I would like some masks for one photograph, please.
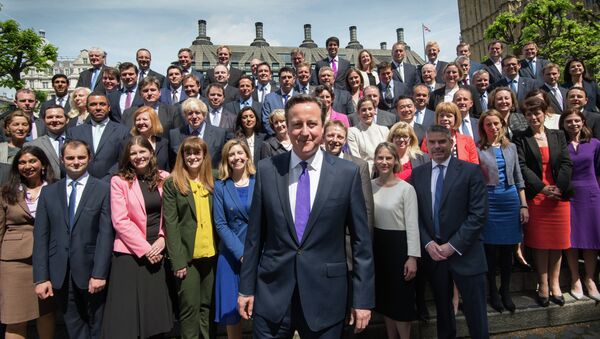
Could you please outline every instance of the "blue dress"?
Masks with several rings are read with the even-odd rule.
[[[237,302],[239,286],[239,277],[241,264],[239,258],[236,258],[232,253],[225,251],[220,251],[218,255],[217,266],[215,277],[215,322],[221,325],[233,325],[239,323],[241,319],[237,307]],[[239,200],[247,210],[249,210],[251,199],[248,199],[249,190],[249,186],[244,187],[235,187]]]
[[[487,186],[489,206],[489,211],[487,223],[483,231],[484,243],[495,245],[505,245],[516,244],[522,241],[522,231],[520,221],[520,201],[516,185],[507,185],[505,160],[500,147],[493,147],[495,153],[499,176],[499,183],[495,186]]]

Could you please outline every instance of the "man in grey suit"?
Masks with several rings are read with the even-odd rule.
[[[106,57],[106,52],[100,48],[96,47],[92,47],[88,52],[88,59],[93,68],[86,69],[80,73],[76,87],[85,87],[89,88],[92,92],[96,90],[100,92],[104,92],[105,90],[104,86],[101,80],[102,76],[102,71],[105,67]]]
[[[363,91],[364,97],[368,98],[372,100],[375,106],[375,123],[379,125],[388,127],[389,128],[398,121],[398,117],[393,113],[377,108],[380,100],[380,92],[377,86],[367,86]],[[360,121],[357,113],[353,113],[348,115],[349,123],[350,121],[351,126],[357,126]]]
[[[235,68],[230,65],[231,52],[229,46],[222,45],[217,47],[218,65],[222,65],[225,66],[228,72],[229,76],[226,83],[233,87],[238,87],[240,77],[245,73],[241,69]],[[215,69],[214,68],[206,71],[206,75],[205,82],[203,86],[205,88],[211,83],[219,82],[224,85],[223,83],[216,78],[214,73]]]
[[[539,81],[543,81],[543,69],[549,62],[548,60],[537,57],[538,51],[537,44],[533,41],[528,41],[523,45],[522,49],[522,53],[526,58],[520,61],[521,66],[519,72],[520,76],[535,79]]]
[[[556,114],[562,114],[567,105],[567,89],[561,86],[559,86],[558,82],[560,79],[560,71],[558,65],[551,63],[547,63],[542,70],[544,83],[540,88],[547,93],[550,100],[550,106]]]
[[[453,140],[449,130],[442,126],[434,125],[427,130],[427,144],[432,161],[412,170],[412,183],[417,194],[419,210],[419,224],[421,244],[424,248],[422,255],[423,267],[431,282],[437,311],[437,338],[456,338],[456,324],[452,301],[453,282],[457,285],[463,300],[463,310],[471,338],[489,338],[486,298],[486,276],[487,266],[481,233],[486,223],[488,205],[486,188],[481,170],[478,165],[459,160],[451,156]]]
[[[153,76],[158,79],[161,84],[161,86],[165,84],[165,76],[151,69],[150,70],[151,62],[151,54],[149,50],[145,48],[141,48],[136,51],[136,59],[138,66],[139,71],[138,78],[138,82],[140,82],[147,76]]]
[[[201,84],[204,83],[204,77],[201,72],[197,71],[193,66],[194,60],[194,55],[192,50],[188,48],[181,48],[178,52],[178,57],[179,65],[182,69],[182,76],[189,74],[193,74],[197,77]]]
[[[25,144],[27,146],[37,146],[43,151],[49,160],[53,170],[55,177],[57,180],[65,176],[64,167],[60,160],[60,150],[66,138],[65,134],[65,130],[68,120],[68,118],[63,107],[59,105],[52,105],[47,108],[44,120],[47,132],[47,134],[39,137],[32,141]]]
[[[317,61],[314,72],[314,74],[318,77],[320,68],[327,66],[333,70],[335,82],[331,87],[347,90],[346,85],[346,74],[350,67],[350,62],[343,58],[339,57],[338,53],[339,47],[339,39],[336,37],[329,37],[326,41],[326,45],[328,56],[321,60]],[[318,79],[314,76],[312,83],[316,86]]]
[[[333,70],[328,66],[322,66],[318,72],[319,84],[328,85],[333,88],[334,94],[334,100],[332,104],[333,109],[337,112],[342,113],[348,115],[355,112],[355,108],[352,101],[352,97],[348,91],[344,89],[338,87],[334,87],[335,76]]]
[[[397,81],[402,82],[409,88],[413,88],[416,84],[420,83],[420,75],[418,71],[416,66],[405,62],[405,59],[407,46],[405,42],[395,42],[392,48],[392,56],[393,60],[391,64],[393,72],[393,80]]]
[[[462,123],[459,129],[459,132],[464,135],[468,136],[472,138],[476,144],[479,142],[478,125],[478,119],[472,114],[474,105],[472,97],[472,93],[469,89],[465,88],[461,88],[453,95],[453,101],[458,107],[461,114]]]
[[[441,50],[438,42],[434,41],[430,41],[426,43],[425,50],[427,57],[427,63],[435,66],[436,72],[437,74],[436,78],[436,82],[443,82],[443,71],[448,63],[444,61],[439,60],[439,54]]]
[[[490,91],[498,87],[508,87],[515,93],[519,102],[521,102],[530,91],[540,87],[542,85],[538,81],[533,79],[519,76],[520,64],[516,56],[510,55],[505,57],[502,61],[503,75],[504,77],[491,86]]]

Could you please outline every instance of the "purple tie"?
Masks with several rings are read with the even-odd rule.
[[[295,218],[295,228],[297,235],[298,241],[301,241],[309,218],[310,212],[310,182],[309,173],[307,169],[307,165],[308,165],[306,161],[301,161],[300,164],[302,168],[302,171],[298,179],[298,182],[296,195]]]
[[[334,58],[332,59],[331,60],[331,66],[335,76],[336,74],[337,76],[337,66],[336,59]]]

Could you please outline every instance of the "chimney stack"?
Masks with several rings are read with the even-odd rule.
[[[46,32],[43,30],[39,30],[38,33],[41,38],[45,38],[45,36]]]
[[[387,43],[385,42],[380,42],[380,49],[383,50],[387,50]]]
[[[212,41],[211,43],[210,38],[206,35],[207,31],[206,30],[206,21],[204,20],[198,20],[198,34],[197,38],[193,41],[192,45],[212,45]]]
[[[256,22],[255,24],[256,36],[254,40],[250,45],[252,46],[259,47],[263,47],[270,46],[263,37],[263,23],[261,22]]]
[[[350,41],[346,47],[346,48],[355,49],[363,49],[363,47],[359,42],[357,39],[357,27],[355,26],[351,26],[349,27],[350,37]]]
[[[397,28],[396,32],[397,34],[397,42],[404,42],[404,29],[402,28]]]
[[[309,24],[305,24],[304,27],[304,39],[302,43],[299,47],[310,48],[316,48],[317,44],[312,40],[311,35],[311,25]]]

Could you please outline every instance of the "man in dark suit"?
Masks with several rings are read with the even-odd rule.
[[[485,69],[480,69],[474,73],[473,80],[473,87],[475,88],[474,95],[475,111],[484,112],[488,110],[488,105],[489,99],[488,94],[488,90],[490,87],[490,81],[489,83],[490,76],[489,72]]]
[[[488,45],[488,58],[481,64],[485,67],[489,74],[489,81],[491,85],[497,82],[502,79],[502,59],[503,47],[502,43],[496,40],[492,40]]]
[[[392,65],[386,62],[381,62],[377,67],[380,82],[378,86],[382,97],[378,107],[383,110],[392,111],[395,107],[396,98],[410,95],[411,89],[404,83],[393,79]]]
[[[389,128],[395,124],[398,120],[398,118],[395,114],[378,108],[379,103],[380,99],[380,92],[377,86],[367,86],[363,91],[364,97],[368,98],[372,100],[375,106],[375,123],[379,125],[388,127]],[[351,114],[349,114],[348,117],[351,126],[357,126],[360,121],[360,119],[357,112]]]
[[[174,105],[187,99],[187,96],[182,87],[183,71],[180,66],[176,65],[172,65],[167,68],[167,77],[165,78],[165,82],[160,90],[160,102],[169,105]],[[200,81],[195,75],[190,73],[193,76]]]
[[[309,63],[303,62],[304,63],[297,64],[295,69],[296,79],[296,83],[294,87],[294,91],[301,94],[310,94],[312,90],[311,83],[310,84],[311,76],[311,67]]]
[[[427,108],[429,101],[429,90],[427,86],[423,84],[418,84],[413,89],[413,96],[412,96],[416,111],[415,114],[415,122],[423,126],[426,131],[430,126],[434,124],[435,112]]]
[[[437,73],[436,80],[438,82],[443,82],[443,71],[448,63],[444,61],[438,59],[440,51],[441,51],[439,45],[436,41],[430,41],[426,43],[425,50],[427,57],[427,63],[434,65]]]
[[[104,94],[97,92],[92,92],[87,99],[87,110],[91,117],[91,121],[67,130],[67,140],[77,139],[83,141],[88,144],[92,155],[87,170],[91,176],[108,182],[117,169],[124,143],[130,136],[129,129],[123,125],[115,122],[109,119],[110,106],[108,100]]]
[[[317,86],[319,71],[324,65],[330,67],[333,71],[335,81],[333,87],[346,90],[346,74],[350,67],[350,62],[338,55],[339,45],[339,39],[336,37],[329,37],[326,41],[326,45],[328,56],[321,60],[317,61],[311,83]]]
[[[224,103],[237,100],[239,96],[239,92],[238,88],[228,83],[230,76],[228,69],[223,65],[218,65],[212,70],[215,81],[209,83],[212,84],[220,84],[224,91]],[[208,85],[206,85],[204,94],[208,98]]]
[[[550,106],[556,114],[562,114],[567,105],[567,89],[561,86],[559,86],[558,82],[560,78],[560,70],[557,64],[551,63],[547,63],[542,70],[543,76],[544,85],[539,88],[548,93],[549,100]]]
[[[504,77],[491,85],[490,91],[498,87],[508,87],[515,93],[519,102],[521,102],[530,91],[540,87],[541,85],[538,81],[533,79],[519,76],[520,64],[518,60],[515,56],[510,55],[502,59],[502,65]]]
[[[416,84],[420,83],[420,75],[418,71],[416,66],[405,62],[406,50],[407,47],[405,42],[395,42],[392,48],[392,56],[393,60],[391,64],[393,72],[393,80],[401,82],[405,84],[409,88],[413,88]]]
[[[319,101],[311,96],[300,95],[290,98],[286,106],[286,119],[293,151],[259,161],[240,278],[238,305],[242,318],[254,318],[254,336],[258,338],[272,337],[291,338],[296,329],[302,337],[317,338],[340,338],[348,301],[352,304],[350,323],[355,325],[355,331],[360,332],[367,326],[374,303],[374,275],[372,253],[365,204],[358,167],[354,164],[320,151],[325,113]],[[347,295],[347,270],[344,238],[346,226],[352,239],[353,271],[352,283],[353,291],[351,301]]]
[[[230,65],[231,52],[228,46],[221,45],[217,49],[218,65],[224,65],[228,71],[229,76],[227,82],[230,86],[234,87],[238,87],[239,79],[244,73],[241,69],[235,68]],[[224,84],[216,78],[214,73],[215,69],[208,69],[206,73],[205,83],[203,87],[207,87],[211,83],[220,82],[218,83]]]
[[[69,88],[69,81],[68,77],[64,74],[55,74],[52,78],[51,82],[55,93],[50,99],[42,103],[40,109],[40,118],[43,119],[44,118],[46,109],[50,106],[55,105],[59,105],[64,108],[65,112],[69,112],[70,110],[69,96],[68,92]]]
[[[213,83],[207,86],[208,112],[207,121],[210,125],[219,127],[227,130],[230,135],[233,135],[236,125],[236,115],[228,111],[223,108],[224,100],[224,90],[220,83]]]
[[[421,82],[422,84],[426,85],[430,93],[431,93],[440,88],[444,87],[444,81],[438,82],[436,81],[437,77],[437,72],[435,66],[431,64],[426,64],[421,66],[420,70]]]
[[[600,114],[594,112],[586,111],[585,107],[588,102],[587,94],[583,87],[576,86],[568,89],[567,96],[568,108],[572,108],[580,110],[586,118],[586,123],[595,138],[600,139]]]
[[[208,99],[201,94],[201,85],[196,77],[192,74],[187,74],[182,78],[181,83],[185,96],[186,97],[173,105],[177,108],[180,113],[181,111],[181,106],[184,101],[188,98],[195,98],[200,100],[208,104]],[[162,89],[161,91],[161,98],[162,96]]]
[[[116,122],[121,122],[123,113],[132,106],[135,107],[142,105],[143,101],[138,90],[138,68],[132,63],[128,62],[124,62],[119,65],[119,69],[122,86],[116,91],[109,92],[107,95],[111,109],[110,118]]]
[[[165,84],[165,76],[151,69],[150,70],[151,62],[151,54],[149,50],[144,48],[139,48],[136,53],[136,59],[138,66],[139,71],[138,78],[138,82],[140,82],[147,76],[152,76],[158,79],[161,84],[161,86]]]
[[[461,56],[465,56],[470,59],[469,60],[470,68],[469,66],[470,71],[469,75],[472,79],[474,72],[480,69],[483,69],[484,67],[482,64],[475,61],[471,58],[470,44],[463,41],[458,44],[456,48],[456,53],[457,57]]]
[[[257,67],[257,79],[256,90],[253,96],[253,99],[259,101],[257,102],[263,103],[266,95],[275,91],[278,89],[276,82],[272,80],[272,74],[270,65],[265,62],[261,62]]]
[[[88,87],[92,92],[96,90],[100,92],[104,92],[105,90],[104,86],[101,80],[102,76],[102,71],[105,66],[106,51],[96,47],[92,47],[88,52],[89,61],[92,66],[93,67],[85,70],[80,73],[76,87]]]
[[[538,48],[536,42],[530,41],[524,44],[522,48],[522,53],[526,58],[520,61],[521,68],[520,66],[519,76],[526,77],[538,80],[539,82],[543,81],[543,70],[545,66],[549,63],[549,61],[541,58],[537,57],[538,52]]]
[[[208,108],[206,104],[195,98],[190,98],[182,104],[183,117],[186,119],[186,124],[178,128],[170,129],[169,136],[170,143],[172,164],[174,164],[175,156],[182,141],[187,137],[193,135],[203,139],[207,143],[208,149],[212,159],[212,165],[213,169],[217,169],[221,158],[221,151],[223,146],[227,140],[227,130],[213,126],[205,121],[208,114]]]
[[[193,66],[194,60],[194,55],[191,49],[187,48],[181,48],[178,52],[178,57],[179,65],[182,70],[182,76],[188,74],[192,74],[196,76],[201,83],[205,83],[204,77],[201,72],[197,71]]]
[[[141,82],[139,86],[142,99],[142,104],[138,106],[132,106],[123,113],[121,123],[129,129],[130,129],[134,126],[133,116],[139,107],[143,106],[152,107],[157,114],[164,131],[162,136],[166,137],[169,130],[183,125],[182,119],[178,111],[174,106],[165,104],[160,102],[160,84],[157,79],[151,76],[148,76]]]
[[[277,91],[267,94],[262,104],[261,117],[261,121],[265,129],[269,135],[274,135],[275,133],[271,128],[268,120],[272,111],[276,109],[284,109],[286,103],[291,97],[297,94],[294,90],[295,80],[294,71],[288,67],[282,67],[279,71],[279,85],[280,87]]]
[[[418,141],[418,145],[422,145],[421,144],[425,136],[426,129],[415,121],[415,116],[416,108],[412,97],[406,96],[402,96],[397,99],[396,106],[395,110],[399,120],[408,124],[411,126],[417,137]]]
[[[66,139],[65,130],[68,120],[69,120],[63,107],[59,105],[52,105],[47,108],[44,120],[47,132],[47,134],[39,137],[32,141],[26,143],[25,146],[37,146],[44,152],[48,159],[53,170],[55,177],[57,180],[65,176],[64,167],[61,162],[60,157],[60,149]]]
[[[79,339],[100,338],[103,313],[106,296],[106,281],[108,277],[113,246],[114,234],[111,219],[109,198],[110,194],[110,185],[94,177],[86,172],[91,158],[91,152],[87,144],[79,140],[69,140],[63,146],[62,159],[66,169],[67,177],[53,184],[43,187],[37,206],[34,231],[33,262],[33,279],[36,285],[34,290],[40,299],[45,299],[53,295],[64,315],[65,325],[70,338]]]
[[[472,93],[470,89],[465,88],[461,88],[453,95],[453,102],[458,106],[461,116],[462,122],[459,131],[461,134],[469,136],[473,139],[476,144],[479,142],[478,125],[478,119],[472,114],[473,112],[474,103],[472,97]]]
[[[31,132],[27,137],[27,141],[35,140],[38,137],[44,135],[46,131],[44,123],[42,119],[40,119],[39,114],[35,113],[35,109],[37,105],[37,99],[33,90],[26,88],[17,90],[15,94],[14,104],[15,104],[17,110],[21,110],[25,114],[29,116],[32,124]],[[0,128],[3,136],[4,134],[4,128]],[[1,126],[4,126],[4,120],[2,120]]]
[[[253,94],[255,93],[255,85],[253,79],[249,76],[243,74],[240,78],[238,86],[240,94],[238,100],[229,102],[224,105],[224,109],[231,112],[237,116],[243,107],[249,106],[253,108],[257,113],[261,112],[262,108],[262,104],[253,98]]]
[[[458,56],[455,61],[456,64],[462,69],[463,73],[463,77],[460,79],[459,84],[466,86],[472,85],[472,76],[474,72],[471,69],[470,59],[466,56]]]
[[[487,266],[481,233],[486,222],[488,205],[486,188],[479,166],[451,157],[453,140],[449,130],[439,125],[432,125],[427,132],[427,146],[432,159],[431,163],[413,169],[412,182],[417,194],[419,206],[419,217],[420,239],[424,248],[422,255],[423,267],[430,280],[433,289],[437,312],[437,338],[456,338],[456,324],[452,301],[453,282],[457,285],[463,300],[463,310],[471,338],[489,338],[486,303],[486,276]]]
[[[354,113],[355,109],[354,105],[352,101],[352,97],[350,93],[344,89],[339,88],[334,86],[334,82],[335,78],[333,70],[328,66],[323,66],[319,69],[318,76],[319,80],[319,84],[325,85],[329,85],[333,89],[334,93],[334,100],[332,104],[333,109],[337,112],[342,113],[348,115]]]

